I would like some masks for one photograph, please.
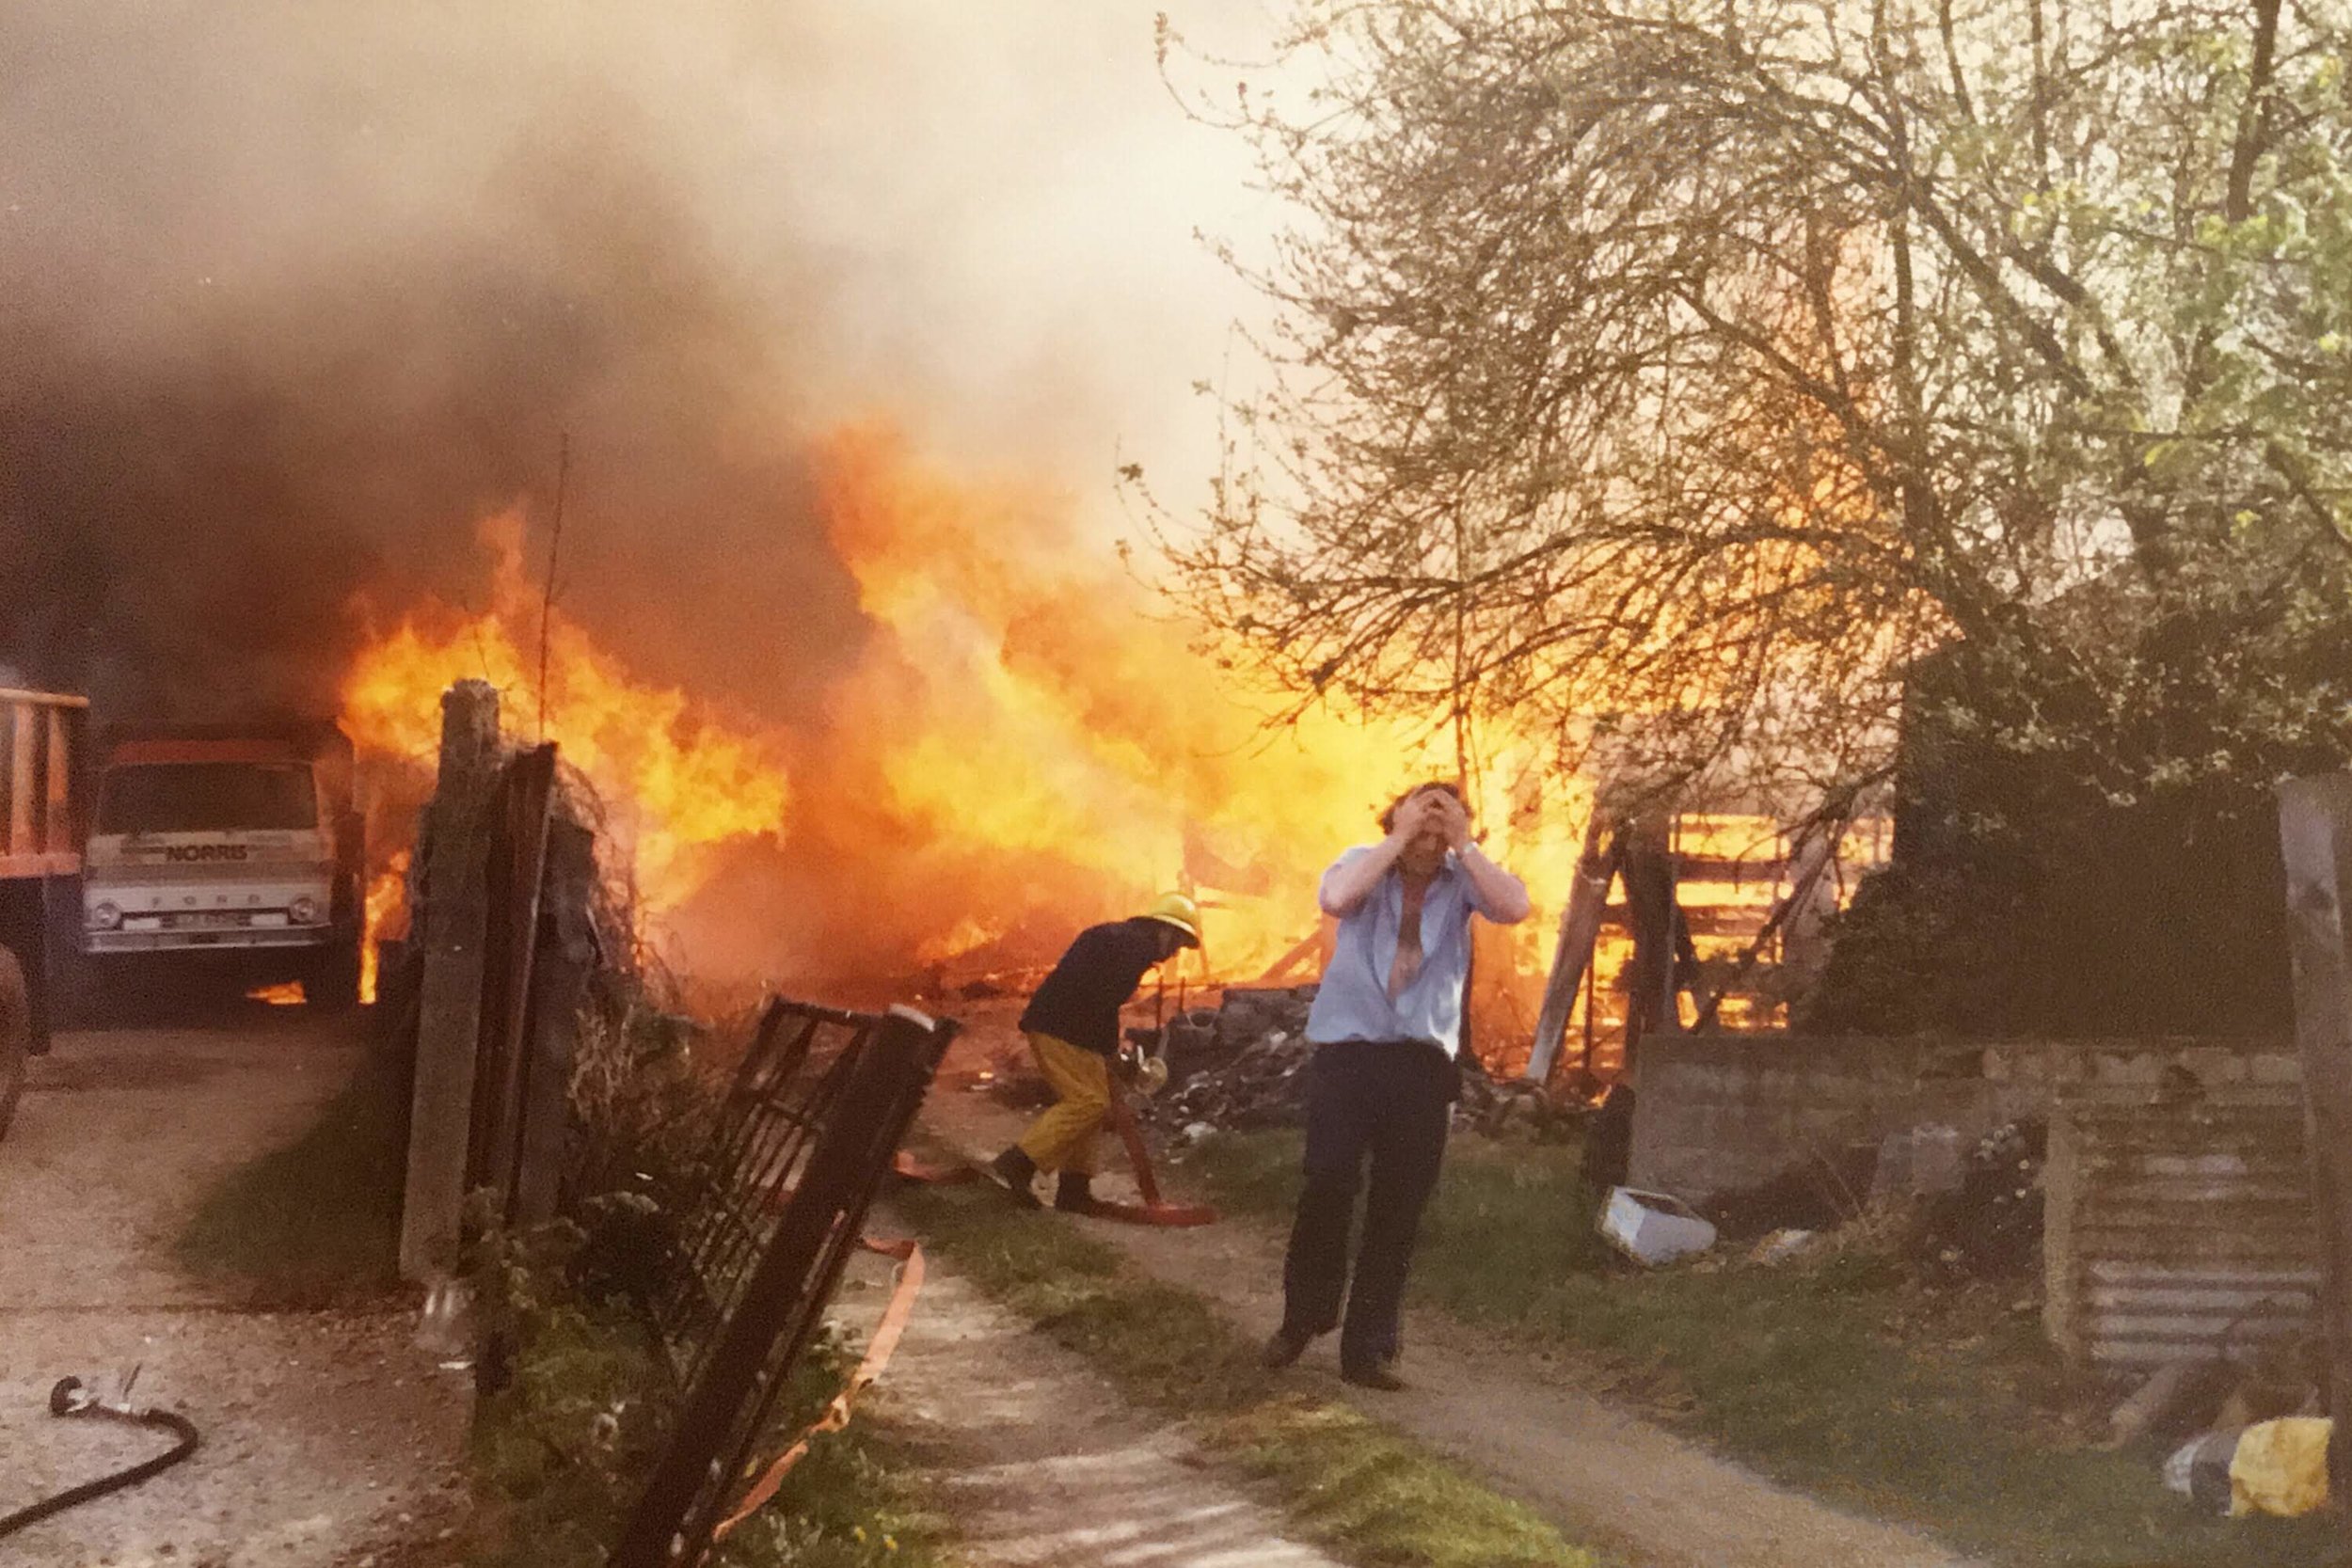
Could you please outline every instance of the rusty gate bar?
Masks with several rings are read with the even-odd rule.
[[[548,743],[518,755],[506,766],[493,815],[488,868],[491,918],[487,934],[469,1187],[493,1188],[502,1215],[513,1217],[516,1154],[520,1143],[532,975],[534,963],[555,779],[556,747]]]
[[[657,1323],[681,1386],[699,1378],[714,1338],[740,1299],[820,1132],[881,1022],[878,1018],[781,1000],[770,1004],[754,1053],[746,1057],[722,1107],[715,1143],[718,1150],[681,1243],[675,1286]]]
[[[786,1382],[824,1311],[869,1204],[957,1027],[900,1007],[879,1019],[804,1008],[801,1016],[842,1027],[849,1038],[818,1081],[832,1085],[821,1120],[809,1113],[817,1096],[782,1117],[785,1147],[809,1150],[784,1163],[795,1180],[771,1235],[709,1344],[674,1425],[670,1445],[634,1508],[610,1560],[612,1568],[691,1568],[701,1561],[722,1510],[741,1486]],[[763,1204],[774,1196],[771,1190],[739,1196]],[[756,1163],[763,1177],[776,1168],[771,1157]]]

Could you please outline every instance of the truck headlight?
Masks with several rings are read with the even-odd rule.
[[[119,906],[109,901],[103,901],[89,908],[87,916],[87,923],[93,930],[110,931],[119,928],[122,925],[123,915]]]
[[[304,925],[315,924],[320,919],[320,909],[316,900],[308,896],[297,896],[288,905],[288,917],[294,924]]]

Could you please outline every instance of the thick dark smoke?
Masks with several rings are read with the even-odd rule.
[[[217,712],[261,702],[321,705],[354,636],[351,595],[477,591],[476,517],[521,500],[543,539],[560,432],[572,435],[566,605],[644,675],[789,721],[859,639],[844,580],[810,528],[798,436],[880,413],[951,461],[1076,479],[1118,529],[1104,490],[1115,459],[1162,455],[1169,430],[1206,418],[1188,388],[1216,367],[1236,293],[1191,236],[1240,185],[1232,139],[1186,124],[1159,90],[1150,49],[1155,0],[878,0],[853,7],[737,0],[580,6],[568,0],[24,0],[0,8],[0,661],[92,693],[114,711]],[[1261,10],[1255,0],[1200,0],[1179,22]]]
[[[533,570],[546,556],[560,439],[570,438],[560,607],[635,677],[785,730],[799,807],[787,842],[742,856],[722,879],[732,968],[759,973],[779,955],[840,967],[826,881],[888,839],[873,778],[828,768],[835,682],[888,640],[868,624],[815,515],[813,452],[842,423],[894,423],[928,463],[1073,493],[1077,530],[1055,546],[1111,558],[1114,464],[1166,457],[1178,426],[1212,419],[1190,387],[1220,372],[1235,289],[1192,236],[1240,182],[1232,140],[1184,122],[1155,78],[1151,0],[708,0],[580,5],[575,0],[20,0],[0,8],[0,674],[90,693],[102,720],[225,719],[267,709],[331,712],[353,651],[421,599],[486,609],[480,520],[520,505]],[[911,855],[857,872],[868,896],[913,911],[909,942],[957,922],[955,879]],[[1101,879],[1044,864],[1024,873],[1061,921]]]
[[[544,542],[563,432],[571,437],[566,602],[641,673],[787,721],[859,639],[849,586],[812,525],[792,422],[777,266],[752,288],[717,248],[665,129],[642,97],[613,89],[597,62],[577,67],[442,12],[392,38],[358,23],[330,41],[317,7],[112,8],[75,1],[0,21],[5,215],[0,227],[0,658],[37,681],[89,689],[111,717],[215,717],[266,705],[328,711],[368,602],[396,610],[428,591],[462,604],[483,578],[472,531],[483,515],[523,502]]]

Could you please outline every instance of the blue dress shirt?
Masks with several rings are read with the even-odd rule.
[[[1435,1044],[1450,1057],[1458,1053],[1465,985],[1470,964],[1469,921],[1472,912],[1493,916],[1451,851],[1425,891],[1420,918],[1423,962],[1410,984],[1393,1001],[1387,992],[1399,944],[1404,892],[1402,872],[1391,867],[1352,913],[1341,918],[1335,947],[1311,1010],[1306,1034],[1313,1044],[1415,1039]],[[1324,874],[1324,888],[1357,858],[1375,852],[1369,846],[1350,848]]]

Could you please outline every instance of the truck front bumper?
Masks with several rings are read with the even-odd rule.
[[[139,930],[85,931],[83,947],[88,955],[270,948],[295,948],[324,946],[332,942],[336,934],[331,927],[246,927],[189,930]]]

